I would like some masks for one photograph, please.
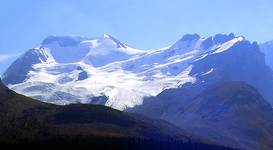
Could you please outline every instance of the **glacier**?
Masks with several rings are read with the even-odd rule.
[[[237,37],[233,34],[226,35],[220,34],[207,38],[203,38],[196,34],[189,34],[184,36],[172,45],[158,50],[142,50],[130,47],[109,35],[105,34],[101,37],[97,38],[87,38],[68,36],[50,36],[43,41],[40,47],[29,50],[15,61],[2,76],[4,83],[10,88],[21,94],[32,97],[45,102],[63,105],[74,103],[96,103],[101,100],[99,103],[116,109],[123,110],[137,106],[142,104],[145,97],[155,96],[167,89],[176,88],[181,86],[186,83],[194,83],[196,79],[195,75],[191,75],[192,63],[205,58],[211,55],[216,55],[228,50],[234,45],[245,40],[242,36]],[[205,75],[213,72],[213,68],[209,68],[211,69],[201,73]],[[101,99],[97,99],[97,97],[105,97]]]

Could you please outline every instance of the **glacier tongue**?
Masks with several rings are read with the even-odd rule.
[[[27,73],[27,78],[20,82],[9,83],[8,80],[10,74],[16,72],[17,67],[12,64],[5,74],[3,81],[12,89],[19,93],[36,98],[42,101],[63,105],[71,103],[99,103],[94,98],[104,96],[107,100],[101,100],[100,103],[121,110],[139,105],[141,105],[145,97],[155,96],[166,89],[175,88],[186,83],[195,83],[195,76],[190,74],[192,67],[192,62],[203,59],[207,56],[226,51],[235,44],[244,40],[242,37],[232,37],[235,35],[218,35],[214,37],[202,38],[196,35],[187,35],[170,47],[158,50],[145,51],[132,48],[108,35],[95,39],[91,39],[75,37],[50,37],[43,41],[41,48],[34,51],[38,51],[46,56],[46,61],[42,60],[38,63],[33,64]],[[8,71],[13,69],[13,72]]]

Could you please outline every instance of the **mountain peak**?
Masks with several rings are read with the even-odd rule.
[[[112,42],[116,44],[117,48],[127,48],[127,46],[112,36],[108,34],[103,34],[103,39],[111,40]]]
[[[80,43],[84,38],[77,36],[48,36],[48,37],[44,39],[41,45],[43,46],[45,45],[49,45],[55,43],[59,44],[59,46],[64,47],[75,46],[80,44]]]
[[[12,64],[6,71],[3,75],[3,82],[7,84],[15,84],[23,82],[27,77],[28,72],[31,70],[33,65],[41,63],[50,63],[55,61],[54,59],[48,51],[44,49],[39,49],[35,48],[37,49],[31,49],[26,52],[20,57],[15,61]]]
[[[187,34],[183,36],[180,41],[189,41],[196,40],[200,39],[200,36],[197,34]]]
[[[104,33],[103,36],[103,38],[110,38],[112,37],[108,34]]]
[[[228,34],[229,35],[225,34],[217,34],[210,38],[214,39],[213,40],[215,44],[221,44],[231,40],[235,38],[236,36],[232,33]]]

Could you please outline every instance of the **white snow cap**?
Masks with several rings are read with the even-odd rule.
[[[173,45],[159,50],[150,50],[146,51],[132,48],[122,43],[108,34],[104,34],[101,38],[85,38],[69,36],[52,36],[45,39],[42,44],[41,48],[37,49],[48,59],[37,64],[33,65],[26,76],[28,77],[24,82],[8,86],[19,93],[39,99],[48,102],[58,104],[66,104],[78,102],[84,103],[88,103],[92,102],[92,97],[99,96],[105,96],[109,99],[103,104],[121,110],[143,104],[143,97],[151,96],[155,96],[166,89],[178,87],[186,83],[195,83],[195,76],[190,75],[193,66],[190,64],[194,61],[203,59],[209,55],[221,53],[228,50],[235,44],[244,40],[244,37],[236,37],[232,34],[228,35],[219,34],[208,38],[202,38],[196,34],[184,36]],[[203,75],[207,75],[213,72],[213,69],[203,73]],[[83,75],[84,77],[79,80]]]

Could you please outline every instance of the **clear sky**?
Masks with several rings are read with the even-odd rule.
[[[53,35],[78,35],[88,37],[96,37],[100,36],[104,33],[108,33],[125,43],[134,47],[142,49],[155,49],[167,46],[179,39],[183,35],[189,33],[197,33],[204,37],[220,33],[228,33],[232,32],[238,35],[243,35],[248,39],[252,41],[264,42],[273,39],[273,0],[0,0],[0,74],[6,68],[8,64],[20,54],[30,48],[37,47],[46,36]]]

